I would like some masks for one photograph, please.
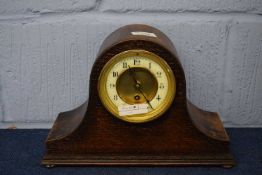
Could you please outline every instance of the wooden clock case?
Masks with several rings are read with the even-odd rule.
[[[101,47],[91,72],[89,92],[89,100],[74,110],[65,112],[59,114],[46,140],[46,153],[41,163],[48,166],[59,165],[98,165],[107,166],[118,165],[137,166],[188,165],[212,165],[230,167],[234,165],[233,157],[229,149],[229,138],[217,113],[204,111],[193,105],[186,97],[186,82],[184,72],[172,42],[160,31],[152,27],[145,25],[134,24],[122,27],[111,34],[106,38]],[[176,96],[169,110],[156,120],[150,122],[137,124],[129,123],[120,120],[110,114],[103,106],[100,100],[97,89],[98,78],[105,63],[115,55],[121,52],[132,49],[141,49],[152,52],[158,55],[166,61],[172,69],[176,79]]]

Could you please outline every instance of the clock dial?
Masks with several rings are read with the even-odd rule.
[[[142,50],[129,50],[114,56],[103,68],[99,77],[98,90],[101,101],[108,111],[112,113],[116,117],[125,121],[136,123],[140,123],[150,121],[158,117],[166,111],[173,101],[175,94],[175,78],[171,69],[163,59],[156,55],[150,52]]]

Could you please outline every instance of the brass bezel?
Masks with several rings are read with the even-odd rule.
[[[151,121],[159,117],[165,112],[168,110],[172,103],[174,99],[176,91],[176,82],[175,77],[172,70],[168,64],[162,58],[155,54],[151,52],[143,50],[128,50],[117,54],[108,61],[103,68],[100,74],[98,81],[98,85],[97,87],[99,96],[102,103],[107,110],[114,116],[124,121],[132,123],[142,123]],[[117,107],[110,99],[106,89],[106,82],[110,71],[114,65],[123,59],[127,57],[131,57],[133,56],[139,56],[148,58],[152,60],[158,64],[164,71],[167,76],[168,84],[168,91],[165,100],[155,109],[145,114],[137,114],[129,116],[130,115],[124,116],[119,116]]]

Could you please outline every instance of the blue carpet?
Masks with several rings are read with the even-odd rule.
[[[158,175],[162,174],[197,175],[212,175],[216,174],[223,175],[229,174],[242,175],[246,175],[250,174],[255,175],[262,175],[262,128],[238,129],[231,129],[227,129],[231,139],[231,143],[230,146],[235,158],[237,165],[230,169],[226,169],[218,167],[55,167],[50,169],[46,168],[40,164],[44,151],[44,142],[48,134],[48,130],[41,130],[37,129],[33,130],[0,130],[0,175],[36,175],[41,174],[46,175],[51,174],[60,175],[78,175],[82,174],[86,175],[91,174],[119,174],[123,175],[152,174]]]

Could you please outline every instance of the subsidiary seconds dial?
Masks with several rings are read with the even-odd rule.
[[[176,86],[175,78],[171,69],[165,61],[160,57],[150,52],[143,50],[127,50],[129,51],[122,52],[114,56],[103,68],[99,78],[98,90],[101,101],[107,110],[116,117],[127,122],[138,123],[146,122],[155,119],[165,112],[169,107],[174,99]]]

